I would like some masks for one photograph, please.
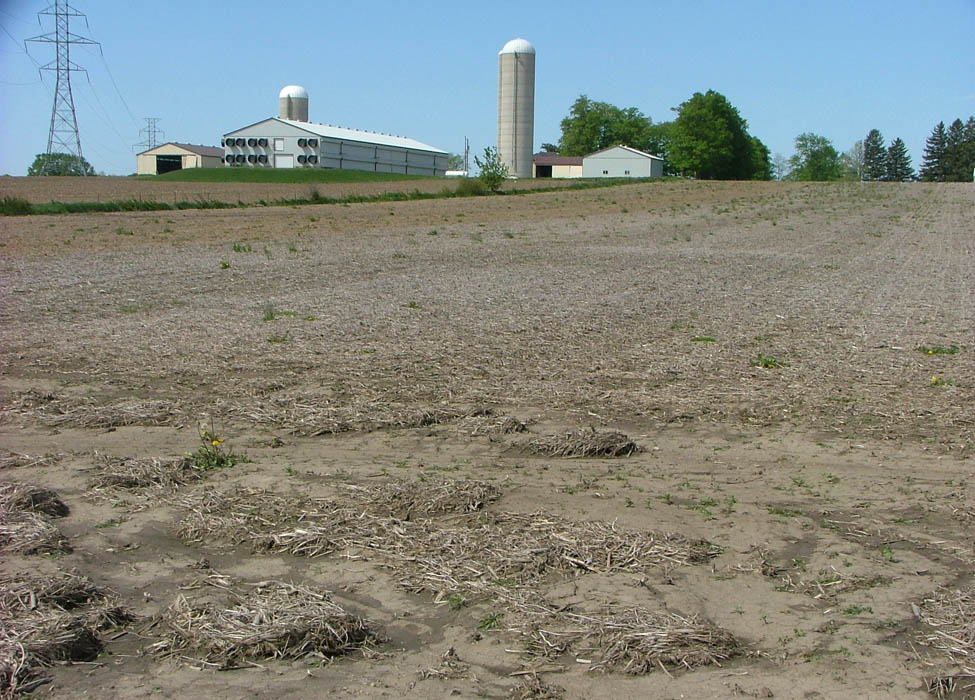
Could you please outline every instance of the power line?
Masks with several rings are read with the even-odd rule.
[[[155,148],[158,144],[158,138],[160,135],[164,136],[164,132],[156,127],[161,118],[145,117],[146,127],[140,130],[140,134],[145,134],[146,137],[144,141],[133,145],[133,148],[141,148],[144,150],[149,150]]]
[[[71,86],[71,72],[88,72],[70,60],[70,50],[72,45],[100,45],[92,39],[72,33],[69,26],[71,18],[83,17],[87,28],[87,17],[70,6],[66,0],[57,0],[47,8],[37,14],[39,23],[42,15],[54,15],[55,31],[28,39],[32,42],[55,44],[56,59],[38,69],[56,72],[56,85],[46,154],[63,153],[76,155],[80,159],[84,159]]]

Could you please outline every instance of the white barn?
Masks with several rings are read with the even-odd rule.
[[[582,177],[587,178],[620,178],[631,177],[635,178],[662,177],[664,160],[658,156],[652,155],[624,145],[618,145],[584,156],[582,163]]]
[[[226,133],[222,141],[225,165],[283,168],[310,167],[363,170],[379,172],[443,176],[448,168],[448,152],[409,138],[322,124],[272,117],[248,126]]]
[[[230,166],[282,168],[310,167],[361,170],[391,173],[443,176],[448,168],[448,152],[409,138],[318,123],[308,121],[308,93],[302,86],[288,85],[279,92],[279,117],[272,117],[227,133],[222,140],[224,164]]]

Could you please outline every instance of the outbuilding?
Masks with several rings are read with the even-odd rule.
[[[547,152],[535,153],[533,160],[533,178],[552,178],[556,179],[563,178],[581,178],[583,174],[583,156],[562,156],[557,153]]]
[[[227,133],[222,140],[225,165],[238,166],[282,168],[311,167],[362,170],[379,172],[443,176],[448,168],[448,152],[406,137],[278,117],[272,117]]]
[[[664,160],[658,156],[652,155],[624,145],[618,145],[588,155],[583,158],[582,169],[582,176],[586,178],[622,178],[631,177],[635,178],[662,177]]]
[[[224,153],[222,148],[207,146],[170,142],[144,151],[137,154],[137,174],[141,175],[150,174],[162,174],[176,170],[191,168],[202,168],[221,167]]]

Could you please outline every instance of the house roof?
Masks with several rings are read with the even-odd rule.
[[[622,149],[633,154],[648,158],[664,161],[662,157],[644,152],[639,150],[622,144],[618,144],[587,155],[586,158],[594,156],[616,149]]]
[[[157,150],[162,147],[167,146],[174,146],[182,149],[197,155],[221,158],[224,154],[224,149],[217,147],[189,144],[174,142],[167,142],[142,152],[136,155],[145,155]]]
[[[240,130],[270,121],[277,121],[321,137],[342,140],[363,142],[372,144],[385,145],[424,151],[440,154],[448,154],[443,150],[407,137],[310,122],[304,122],[276,117],[265,120],[227,133],[228,136]]]
[[[533,155],[533,160],[536,165],[582,165],[583,160],[583,156],[562,156],[558,153],[546,152],[540,152]]]

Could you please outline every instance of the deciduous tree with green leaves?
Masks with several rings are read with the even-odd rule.
[[[872,129],[868,133],[864,143],[864,180],[875,181],[883,179],[886,173],[886,149],[884,139],[880,131],[876,129]]]
[[[603,102],[590,100],[586,95],[581,95],[570,108],[569,115],[560,122],[562,133],[557,150],[563,156],[583,156],[613,146],[622,144],[656,155],[660,149],[652,127],[652,121],[635,107],[622,108]]]
[[[811,133],[803,133],[796,137],[795,142],[796,153],[790,158],[791,170],[786,179],[800,181],[824,181],[839,180],[842,175],[839,154],[828,138]]]
[[[29,168],[27,174],[29,176],[76,176],[95,175],[94,169],[83,157],[72,154],[61,153],[37,154],[33,163]]]
[[[479,178],[488,189],[493,192],[498,192],[509,173],[507,165],[503,162],[497,148],[491,147],[486,147],[484,151],[484,159],[475,156],[475,163],[480,171]]]
[[[669,157],[674,170],[695,176],[700,179],[751,179],[756,171],[752,140],[747,131],[747,123],[724,95],[710,89],[707,93],[696,93],[677,108],[677,116],[672,127]]]

